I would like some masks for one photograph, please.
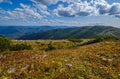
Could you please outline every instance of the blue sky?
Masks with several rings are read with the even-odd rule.
[[[0,0],[0,26],[11,26],[9,25],[18,26],[41,26],[45,25],[56,26],[77,26],[96,25],[101,25],[114,26],[119,27],[120,25],[120,0]]]

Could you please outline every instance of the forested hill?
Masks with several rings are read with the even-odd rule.
[[[4,36],[9,38],[14,39],[21,37],[21,36],[35,33],[48,31],[49,30],[57,29],[66,28],[72,28],[75,26],[69,26],[71,27],[65,26],[0,26],[0,36]]]
[[[51,30],[44,32],[34,33],[29,35],[25,35],[19,38],[19,39],[24,40],[30,40],[45,39],[61,39],[76,38],[91,38],[99,36],[109,36],[120,37],[120,29],[118,28],[113,27],[109,26],[85,26],[83,27],[70,28],[60,29]]]

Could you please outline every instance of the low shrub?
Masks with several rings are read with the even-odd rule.
[[[103,37],[105,41],[106,40],[110,40],[115,41],[116,40],[120,40],[120,38],[115,37],[111,36],[107,36],[109,37]]]
[[[29,45],[25,44],[14,44],[16,45],[11,45],[10,48],[11,51],[15,51],[24,50],[29,50],[33,48]]]
[[[5,50],[9,49],[11,42],[10,40],[4,37],[0,37],[0,49],[1,51],[5,51]]]
[[[119,40],[119,38],[115,37],[107,36],[109,37],[97,37],[93,40],[91,40],[82,44],[83,45],[91,44],[100,42],[107,41],[112,41]]]
[[[15,44],[15,45],[11,42],[12,41],[4,37],[0,37],[0,51],[6,51],[7,49],[11,51],[25,50],[29,50],[33,48],[29,45],[25,44]]]
[[[51,41],[48,45],[49,46],[45,49],[46,51],[51,50],[57,49],[57,47],[55,47],[52,43]]]
[[[68,38],[68,41],[75,42],[82,42],[84,40],[74,38],[70,38],[69,40]]]

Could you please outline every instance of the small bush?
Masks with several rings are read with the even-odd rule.
[[[75,42],[82,42],[84,40],[79,39],[71,38],[69,39],[68,40],[68,41]]]
[[[97,37],[93,40],[91,40],[82,44],[83,45],[91,44],[100,42],[107,41],[112,41],[119,40],[119,38],[113,37],[107,36],[109,37]]]
[[[29,45],[25,44],[17,44],[15,45],[11,45],[10,48],[11,51],[15,51],[24,50],[29,50],[33,48]]]
[[[115,41],[116,40],[120,40],[120,38],[109,36],[107,37],[103,37],[105,41],[106,40],[110,40]]]
[[[5,51],[5,50],[9,49],[11,42],[10,40],[4,37],[0,37],[0,49],[1,51]]]
[[[51,50],[57,49],[52,43],[51,41],[48,45],[49,46],[45,49],[46,51]]]

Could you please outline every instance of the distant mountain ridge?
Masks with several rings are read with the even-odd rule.
[[[48,31],[49,30],[58,29],[67,28],[71,28],[75,26],[66,27],[68,26],[0,26],[0,36],[4,36],[9,38],[14,39],[21,37],[21,36],[35,33]]]
[[[109,26],[86,26],[82,27],[70,28],[60,29],[50,30],[45,32],[41,32],[28,35],[25,35],[19,38],[19,39],[24,40],[31,40],[46,39],[57,39],[55,40],[59,39],[63,39],[74,38],[91,38],[99,36],[109,36],[120,37],[120,29],[118,28],[113,27]]]

